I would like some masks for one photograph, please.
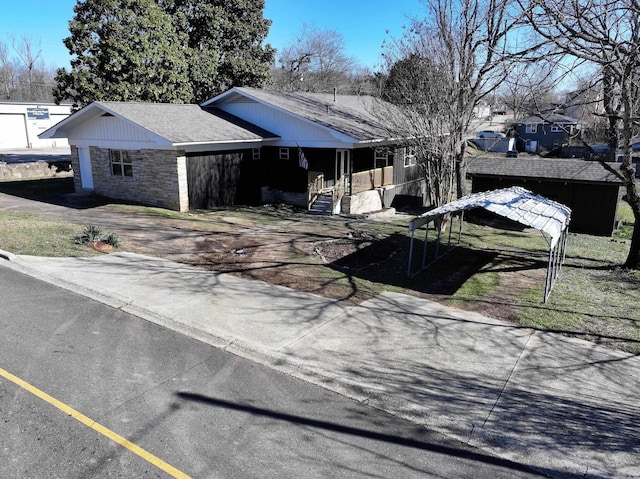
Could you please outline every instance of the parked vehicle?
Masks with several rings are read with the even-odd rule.
[[[482,131],[478,131],[477,133],[477,137],[480,138],[505,138],[507,134],[497,131],[488,130],[484,130]]]

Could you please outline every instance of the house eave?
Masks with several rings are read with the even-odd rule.
[[[256,144],[260,144],[265,142],[276,141],[280,139],[277,136],[272,138],[265,138],[247,139],[231,140],[209,141],[181,142],[172,142],[173,146],[180,148],[195,146],[210,146],[233,145],[249,144],[254,148]]]

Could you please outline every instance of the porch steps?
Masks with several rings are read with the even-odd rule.
[[[328,193],[323,193],[318,196],[309,210],[309,214],[320,215],[332,215],[332,193],[330,192]]]

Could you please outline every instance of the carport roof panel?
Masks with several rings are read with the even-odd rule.
[[[479,207],[527,226],[533,227],[551,236],[551,247],[555,246],[563,231],[569,225],[571,210],[566,206],[533,193],[521,187],[513,187],[472,194],[427,212],[417,217],[411,222],[410,230],[417,228],[438,216],[449,213]]]

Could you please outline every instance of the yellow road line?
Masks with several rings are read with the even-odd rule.
[[[91,419],[67,405],[5,370],[0,367],[0,375],[10,381],[77,420],[86,426],[94,430],[137,455],[148,462],[175,478],[184,479],[189,479],[189,476],[162,460],[121,436]]]

